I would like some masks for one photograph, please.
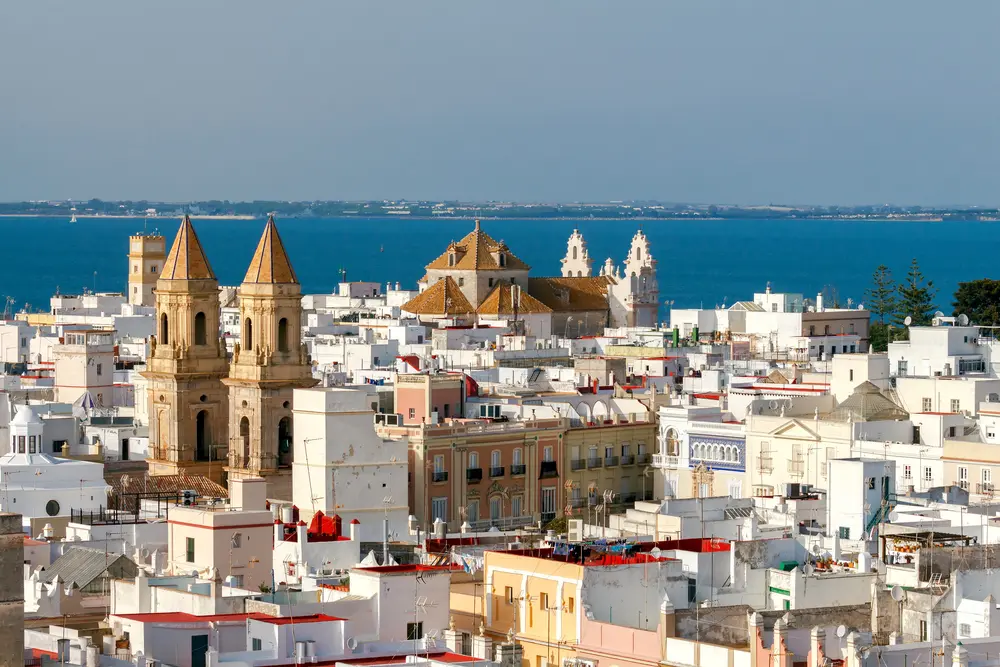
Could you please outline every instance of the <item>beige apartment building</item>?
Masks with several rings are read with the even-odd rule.
[[[564,435],[564,458],[562,465],[564,484],[564,503],[568,511],[585,518],[604,502],[605,494],[611,499],[612,505],[629,505],[637,500],[653,499],[655,479],[645,473],[656,445],[656,431],[655,416],[646,414],[618,415],[610,424],[600,423],[569,428]]]

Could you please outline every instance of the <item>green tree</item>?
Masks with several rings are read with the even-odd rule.
[[[959,286],[954,295],[954,315],[966,314],[972,323],[983,326],[995,326],[1000,325],[1000,280],[986,279],[975,280],[975,281],[959,283]]]
[[[892,278],[891,270],[883,264],[878,266],[873,274],[871,287],[866,291],[867,307],[875,319],[869,330],[869,340],[870,348],[876,352],[883,352],[887,350],[887,346],[890,341],[890,327],[886,324],[887,319],[892,319],[896,314],[898,300],[896,295],[897,287]]]
[[[866,292],[868,309],[881,325],[885,326],[887,318],[891,319],[895,316],[898,303],[896,295],[897,288],[892,278],[891,270],[883,264],[877,267],[872,278],[872,286]]]
[[[898,299],[897,311],[894,318],[894,323],[899,327],[905,327],[905,318],[910,317],[912,326],[924,326],[929,325],[936,307],[934,301],[937,291],[932,282],[925,279],[920,269],[918,261],[915,257],[911,263],[907,276],[897,287]]]

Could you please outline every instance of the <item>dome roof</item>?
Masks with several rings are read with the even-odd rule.
[[[866,381],[856,387],[851,395],[841,403],[837,407],[830,415],[831,419],[839,421],[859,421],[863,422],[901,420],[907,419],[909,415],[906,411],[887,396],[873,383]]]
[[[34,411],[31,406],[24,405],[17,408],[16,413],[10,423],[14,425],[37,424],[41,424],[43,423],[39,416]]]

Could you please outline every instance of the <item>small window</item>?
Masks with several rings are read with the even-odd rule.
[[[199,312],[195,315],[194,324],[194,341],[196,345],[207,345],[207,327],[206,316],[204,312]]]
[[[912,467],[909,465],[905,465],[904,468],[904,479],[912,479]]]
[[[154,265],[150,267],[150,272],[155,274],[156,272],[157,274],[157,266]]]
[[[460,287],[464,286],[464,277],[459,277],[458,280],[458,284]]]
[[[967,623],[959,623],[959,637],[971,637],[971,625]]]
[[[32,435],[33,436],[29,436],[29,448],[28,453],[36,453],[36,436]]]
[[[186,562],[191,563],[195,562],[195,539],[189,536],[186,540]]]
[[[51,500],[46,503],[45,509],[48,516],[58,516],[60,509],[60,504],[55,500]]]
[[[553,450],[552,446],[545,446],[543,449],[543,462],[553,462]]]
[[[415,640],[422,639],[424,636],[422,626],[422,622],[418,622],[414,623],[407,623],[407,640]]]
[[[232,535],[231,540],[231,546],[233,549],[237,549],[241,547],[242,537],[241,533],[237,532]]]
[[[488,281],[488,286],[492,288],[494,285],[494,278],[489,278]]]
[[[250,650],[257,651],[262,651],[262,640],[259,638],[252,638],[252,649]]]
[[[287,318],[281,318],[278,323],[278,350],[283,353],[289,351],[288,321]],[[378,363],[376,360],[375,364],[377,367]]]
[[[408,412],[408,416],[411,420],[415,418],[415,408],[409,408]]]
[[[930,467],[924,467],[924,482],[933,482],[933,469]]]
[[[18,436],[18,453],[25,453],[25,446],[26,436]]]
[[[839,535],[840,539],[850,539],[850,527],[839,527]]]
[[[854,380],[854,371],[855,370],[851,369],[849,371],[849,380],[852,381]]]
[[[96,366],[96,374],[99,376],[103,375],[102,374],[102,368],[103,368],[101,363],[97,363]]]
[[[953,399],[950,401],[951,411],[953,413],[957,413],[961,412],[960,401],[959,399]]]
[[[572,597],[568,597],[567,600],[566,611],[569,613],[575,613],[575,599]]]
[[[922,412],[932,412],[932,399],[928,397],[924,397],[922,400]]]
[[[514,600],[514,596],[513,587],[507,586],[505,589],[505,599],[508,604],[513,604]]]
[[[539,596],[539,608],[542,610],[549,610],[549,601],[548,594],[543,592]]]

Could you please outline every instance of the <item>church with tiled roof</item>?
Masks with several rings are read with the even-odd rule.
[[[658,307],[654,260],[649,252],[648,241],[641,231],[633,239],[623,274],[609,258],[598,276],[591,276],[591,262],[581,233],[575,229],[570,238],[566,257],[562,261],[562,277],[531,277],[529,266],[502,241],[497,241],[484,231],[477,219],[474,229],[460,240],[449,243],[444,252],[426,266],[426,276],[419,282],[420,294],[403,306],[402,310],[427,323],[472,325],[477,324],[504,326],[514,323],[524,333],[542,338],[554,334],[570,336],[594,335],[602,332],[606,326],[651,326],[655,324]]]

